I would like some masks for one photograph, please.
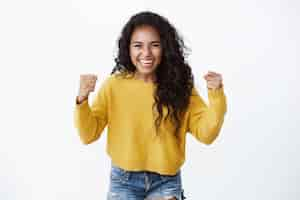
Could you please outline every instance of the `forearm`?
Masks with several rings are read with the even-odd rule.
[[[223,124],[224,119],[224,115],[216,114],[215,110],[213,109],[208,109],[205,116],[199,123],[199,128],[197,132],[198,139],[204,143],[207,144],[211,144],[218,136],[220,132],[221,128]]]
[[[219,121],[223,119],[225,114],[227,111],[227,104],[223,86],[221,88],[215,89],[208,89],[209,108],[212,111],[210,112],[214,112],[216,116],[216,120]]]
[[[222,88],[211,90],[213,89],[208,90],[209,103],[209,107],[208,107],[205,121],[206,127],[206,131],[203,131],[203,136],[202,136],[204,139],[206,144],[211,144],[217,137],[218,136],[224,121],[224,117],[227,110],[226,96],[225,95],[222,86]]]
[[[91,110],[88,104],[88,100],[86,98],[85,100],[76,105],[75,112],[74,111],[75,126],[78,130],[79,135],[81,140],[84,144],[88,144],[97,139],[98,135],[97,136],[98,132],[97,128],[98,126],[98,122],[97,118],[93,115]]]
[[[211,144],[217,137],[223,124],[224,118],[226,111],[226,98],[224,94],[223,87],[218,89],[208,89],[209,105],[206,105],[200,96],[196,94],[192,100],[190,109],[189,130],[200,142],[207,144]]]

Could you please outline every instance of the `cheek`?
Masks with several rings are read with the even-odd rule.
[[[158,50],[154,52],[155,57],[160,61],[162,56],[162,51],[160,50]]]
[[[132,62],[135,63],[137,58],[137,52],[133,51],[130,51],[130,57]]]

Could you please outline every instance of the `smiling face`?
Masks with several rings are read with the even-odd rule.
[[[135,29],[132,34],[130,44],[130,55],[131,61],[135,66],[138,74],[144,76],[150,76],[154,75],[155,70],[160,63],[161,62],[162,50],[160,42],[160,38],[158,33],[153,27],[149,26],[140,26]]]

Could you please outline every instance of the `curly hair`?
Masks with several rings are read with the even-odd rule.
[[[156,29],[160,37],[162,49],[162,58],[161,62],[157,67],[155,71],[156,79],[156,89],[154,95],[155,102],[153,105],[152,110],[156,107],[158,114],[155,120],[155,125],[157,133],[162,120],[170,118],[172,123],[175,124],[174,134],[177,138],[181,125],[180,121],[187,109],[194,82],[194,80],[191,68],[185,59],[188,49],[185,45],[183,40],[179,35],[174,26],[165,18],[155,13],[149,11],[145,11],[133,15],[122,29],[121,34],[118,40],[118,50],[117,57],[114,59],[116,64],[111,73],[112,75],[116,72],[125,73],[134,73],[136,69],[130,58],[129,47],[132,33],[136,28],[144,25],[148,25]],[[167,107],[167,115],[163,117],[163,107]]]

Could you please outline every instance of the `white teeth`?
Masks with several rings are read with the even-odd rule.
[[[152,60],[141,60],[141,63],[144,64],[152,64]]]

